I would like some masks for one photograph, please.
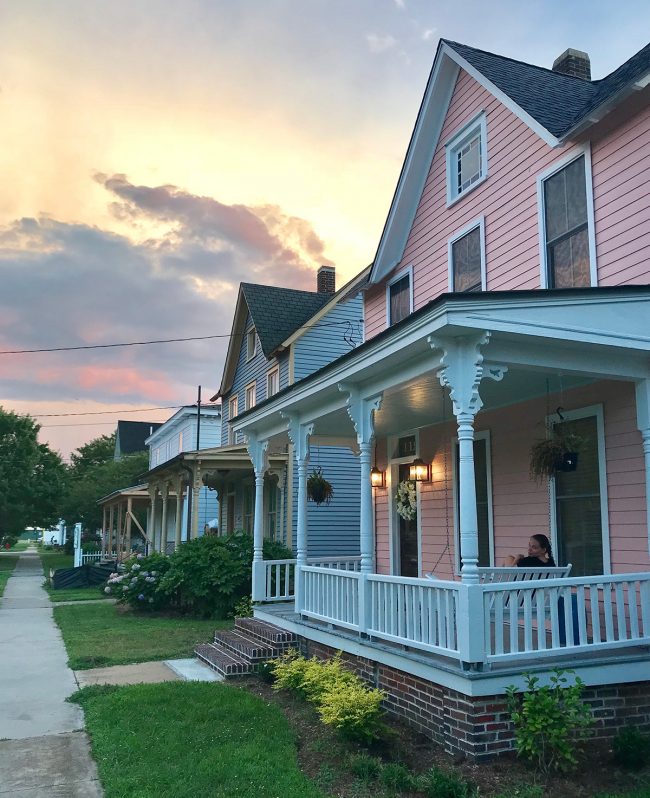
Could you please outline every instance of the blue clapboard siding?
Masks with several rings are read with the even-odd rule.
[[[294,381],[302,379],[354,348],[345,338],[351,339],[357,346],[362,343],[363,328],[360,321],[363,317],[362,297],[358,296],[343,303],[337,305],[294,343]]]
[[[309,474],[314,468],[321,467],[324,477],[333,485],[334,495],[329,505],[325,504],[318,506],[308,501],[308,556],[331,556],[344,555],[357,556],[360,551],[360,478],[358,460],[348,448],[341,447],[315,446],[310,449],[310,461]],[[295,551],[297,525],[297,515],[294,507],[293,530],[293,546]],[[298,479],[297,468],[294,468],[294,497],[297,496]]]
[[[258,404],[267,398],[267,374],[274,366],[278,365],[278,361],[275,357],[268,361],[262,351],[259,339],[256,334],[256,354],[251,360],[247,362],[247,344],[246,335],[243,335],[241,343],[231,389],[222,399],[222,406],[223,424],[221,434],[221,445],[228,445],[228,431],[230,422],[229,413],[229,401],[235,394],[238,398],[238,412],[242,413],[245,409],[245,387],[255,380],[256,386],[256,403]],[[288,382],[288,355],[284,354],[280,363],[280,387],[284,387]],[[249,329],[252,324],[252,320],[249,313],[247,316],[245,330]],[[243,438],[238,437],[236,443],[242,442]]]

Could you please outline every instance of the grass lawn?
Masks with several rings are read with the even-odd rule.
[[[103,585],[86,587],[53,589],[49,587],[45,588],[52,602],[94,600],[107,599],[112,598],[104,593]]]
[[[28,548],[29,542],[24,540],[18,540],[11,548],[11,552],[23,552]]]
[[[196,643],[210,641],[216,628],[229,628],[233,621],[202,620],[187,618],[172,618],[137,614],[111,604],[87,604],[54,607],[54,618],[61,629],[69,658],[69,666],[74,670],[163,659],[191,657]]]
[[[39,555],[46,578],[49,576],[50,569],[56,570],[60,568],[69,568],[73,567],[74,561],[74,556],[65,554],[61,551],[53,550],[48,551],[41,548],[39,551]]]
[[[323,794],[298,769],[295,737],[281,711],[256,696],[221,683],[170,682],[151,685],[137,685],[117,688],[91,687],[80,691],[72,698],[84,707],[86,723],[106,798],[194,798],[202,795],[221,798],[324,798]]]
[[[18,555],[12,556],[3,555],[0,559],[0,598],[3,594],[5,586],[18,560]]]

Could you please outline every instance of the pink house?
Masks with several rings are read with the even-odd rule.
[[[296,460],[299,481],[297,560],[275,564],[256,559],[252,578],[257,617],[296,635],[307,650],[322,656],[339,649],[360,672],[388,693],[387,706],[451,750],[480,758],[512,747],[503,694],[508,684],[522,684],[521,672],[571,666],[591,688],[603,737],[628,720],[650,726],[650,555],[650,44],[605,79],[591,82],[588,56],[570,49],[548,70],[441,40],[365,292],[365,340],[362,345],[240,416],[236,428],[245,434],[257,473],[264,474],[267,452],[287,444]],[[358,453],[361,471],[360,561],[307,563],[306,483],[310,445],[346,442]],[[532,534],[545,534],[552,542],[557,569],[500,569],[507,554],[524,552]],[[538,480],[529,475],[531,446],[544,439],[568,443],[566,457]]]

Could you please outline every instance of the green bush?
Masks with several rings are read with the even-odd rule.
[[[556,669],[551,676],[549,685],[540,685],[540,678],[524,673],[527,691],[520,696],[514,686],[507,687],[508,704],[515,730],[515,745],[519,755],[533,762],[544,775],[554,771],[568,771],[576,765],[578,748],[581,739],[585,738],[593,722],[592,709],[581,700],[585,685],[577,676],[570,685],[564,671]]]
[[[637,727],[629,726],[620,731],[613,740],[612,746],[614,763],[622,767],[631,770],[638,770],[642,768],[650,762],[650,737],[641,733]]]
[[[234,607],[232,612],[229,617],[238,618],[253,617],[253,607],[252,596],[246,595],[241,598]]]
[[[470,783],[465,781],[454,774],[446,772],[434,766],[419,778],[419,786],[421,790],[427,798],[474,798],[478,796],[478,791],[476,787]]]
[[[360,753],[351,755],[348,760],[348,766],[353,775],[363,782],[370,782],[378,779],[382,770],[382,762],[377,758],[364,753]]]
[[[392,792],[411,792],[417,789],[418,785],[418,781],[412,772],[404,765],[400,763],[388,763],[382,767],[380,777],[381,783],[385,786]]]
[[[135,608],[149,611],[165,609],[169,603],[168,596],[159,589],[165,574],[170,569],[170,558],[165,555],[156,553],[147,556],[138,555],[125,561],[118,571],[109,577],[105,592],[117,598],[118,603],[127,604]]]
[[[308,660],[292,649],[274,662],[275,689],[292,689],[315,704],[323,722],[334,727],[345,737],[368,743],[379,738],[383,731],[381,703],[385,695],[380,691],[368,688],[360,678],[343,667],[340,652],[330,660],[322,661],[315,658]]]

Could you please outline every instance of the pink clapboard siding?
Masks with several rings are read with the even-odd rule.
[[[625,122],[601,140],[592,142],[592,166],[598,274],[599,285],[644,284],[650,283],[650,109],[646,109]]]
[[[546,144],[524,123],[461,69],[403,256],[395,271],[412,264],[414,275],[414,310],[448,291],[448,239],[482,215],[485,219],[485,242],[488,290],[540,289],[539,237],[537,183],[538,175],[571,153],[572,147],[553,149]],[[650,110],[637,115],[593,144],[592,151],[598,282],[602,285],[650,282]],[[445,143],[480,111],[485,111],[487,120],[488,178],[464,198],[447,209]],[[366,338],[370,338],[386,328],[386,293],[385,282],[367,291],[365,304]]]
[[[568,391],[564,396],[550,396],[548,406],[555,407],[560,403],[568,410],[602,403],[604,410],[608,511],[612,572],[619,573],[649,569],[645,500],[645,476],[641,437],[636,425],[634,389],[630,384],[610,381],[605,381]],[[549,502],[547,485],[538,485],[528,477],[529,452],[532,442],[543,434],[543,420],[547,411],[547,397],[539,398],[495,410],[483,410],[477,416],[476,431],[490,430],[495,564],[500,565],[508,553],[524,552],[529,535],[549,532]],[[420,431],[420,455],[432,463],[432,482],[421,485],[420,510],[422,560],[422,573],[432,570],[441,578],[454,578],[455,547],[451,441],[456,432],[452,423],[427,428]],[[388,517],[390,510],[387,490],[376,491],[377,568],[381,574],[390,571]],[[377,455],[381,467],[386,467],[385,448]],[[449,551],[447,551],[447,530],[449,530]]]

